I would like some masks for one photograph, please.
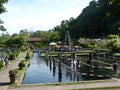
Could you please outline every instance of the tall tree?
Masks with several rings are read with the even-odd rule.
[[[8,0],[0,0],[0,14],[4,13],[5,11],[6,13],[6,9],[3,4],[8,2]],[[0,18],[0,30],[5,31],[6,31],[6,30],[2,24],[3,24],[3,22]]]
[[[120,0],[109,0],[110,9],[109,10],[109,14],[114,17],[120,20]]]

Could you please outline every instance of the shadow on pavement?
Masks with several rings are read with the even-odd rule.
[[[2,82],[1,84],[0,82],[0,86],[5,86],[11,84],[7,82]]]

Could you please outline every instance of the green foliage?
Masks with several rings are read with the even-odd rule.
[[[114,56],[120,57],[120,53],[114,53]]]
[[[113,52],[120,52],[120,39],[118,38],[114,39],[113,39],[108,43],[108,47],[112,49]]]
[[[43,38],[43,42],[47,44],[47,41],[49,44],[50,40],[51,33],[47,31],[39,31],[41,30],[37,31],[31,34],[33,35],[30,36],[34,37],[38,37]]]
[[[28,51],[25,58],[27,59],[30,59],[30,53]]]
[[[0,30],[2,31],[6,31],[6,28],[2,25],[0,25]]]
[[[59,33],[56,31],[51,33],[50,41],[53,42],[54,41],[55,42],[59,41],[60,37]]]
[[[4,6],[3,5],[3,4],[8,2],[8,0],[0,0],[0,14],[6,12],[6,10]],[[3,25],[0,25],[0,30],[2,31],[6,31],[6,30]],[[3,22],[0,18],[0,24],[3,24]]]
[[[5,12],[6,10],[4,6],[3,5],[3,4],[8,2],[8,0],[0,0],[0,14]]]
[[[28,29],[22,29],[21,31],[20,29],[19,35],[26,36],[30,35],[28,34],[30,33],[26,30]]]
[[[15,60],[16,59],[16,55],[14,54],[10,54],[9,57],[10,60]]]
[[[106,37],[109,39],[114,39],[118,38],[118,35],[115,35],[111,34]]]
[[[84,48],[96,48],[96,43],[92,42],[86,42],[88,43],[80,44],[80,46],[82,46]]]
[[[84,48],[96,48],[97,46],[97,44],[93,41],[89,39],[85,38],[87,39],[83,38],[81,38],[77,41],[81,44],[79,45],[82,46]]]
[[[120,20],[120,0],[108,0],[109,2],[110,8],[108,13],[110,14],[108,15],[114,16],[112,17],[116,18]]]
[[[9,39],[6,43],[8,47],[13,47],[18,48],[26,45],[26,40],[24,36],[18,35],[17,36],[13,36],[10,38]]]
[[[42,47],[42,43],[38,42],[36,42],[34,43],[35,47],[41,48]]]
[[[70,35],[73,40],[76,40],[80,38],[80,37],[95,38],[101,38],[105,37],[110,34],[112,33],[113,34],[118,34],[118,27],[116,30],[116,27],[114,25],[118,20],[110,16],[108,18],[107,13],[110,8],[111,8],[109,4],[109,0],[92,0],[87,7],[83,9],[82,13],[75,19],[71,18],[73,19],[67,20],[63,20],[60,25],[58,25],[51,30],[54,31],[58,31],[60,36],[60,41],[64,41],[65,33],[65,32],[69,30],[70,31]],[[118,11],[120,11],[119,9]],[[120,16],[119,14],[118,16]]]
[[[97,48],[109,48],[107,46],[110,41],[111,40],[106,39],[102,39],[95,42],[97,44]]]
[[[20,69],[23,69],[25,66],[25,62],[23,61],[21,61],[18,65]]]
[[[69,30],[71,25],[74,21],[75,20],[72,16],[69,20],[65,20],[61,21],[61,24],[56,26],[57,27],[55,27],[50,31],[58,32],[60,34],[56,35],[60,37],[56,37],[61,40],[59,41],[63,41],[65,36],[65,33]],[[52,36],[51,38],[53,38]]]
[[[2,33],[2,35],[0,37],[0,45],[3,47],[7,46],[6,45],[7,40],[9,40],[10,36],[8,33],[4,33],[6,34]]]
[[[26,47],[24,46],[23,47],[22,45],[21,50],[23,53],[26,49]]]
[[[3,62],[1,60],[0,62],[0,68],[1,70],[4,66]]]
[[[14,76],[16,76],[18,74],[18,70],[17,69],[13,69],[9,71],[9,75]]]

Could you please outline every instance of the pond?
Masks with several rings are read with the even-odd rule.
[[[83,65],[79,68],[81,70],[79,70],[80,72],[79,73],[72,71],[71,72],[65,64],[59,64],[59,63],[55,61],[50,59],[46,59],[44,58],[38,57],[38,53],[36,52],[34,52],[33,55],[30,60],[30,64],[27,69],[24,76],[22,83],[23,84],[39,84],[52,83],[67,82],[74,82],[79,81],[92,80],[105,79],[112,78],[108,76],[104,77],[100,77],[103,76],[98,74],[100,73],[91,74],[87,75],[85,74],[89,74],[88,73],[89,68],[87,66]],[[96,71],[100,72],[105,73],[106,76],[106,71],[109,72],[108,69],[104,69],[104,70],[100,68],[101,69],[97,68],[98,69],[94,68],[92,69],[95,71]],[[61,68],[59,68],[59,65],[61,65]],[[109,71],[111,72],[111,70]],[[109,74],[111,75],[111,73]],[[95,75],[97,76],[94,76]]]
[[[30,84],[45,83],[51,83],[64,82],[79,81],[83,80],[81,76],[82,75],[78,75],[74,73],[68,72],[67,73],[67,69],[65,65],[62,65],[61,70],[62,68],[62,75],[60,75],[59,70],[59,63],[55,62],[55,66],[53,68],[53,62],[50,60],[45,60],[44,58],[40,58],[38,57],[38,53],[33,53],[33,56],[30,60],[30,64],[27,69],[25,75],[23,79],[22,84]]]

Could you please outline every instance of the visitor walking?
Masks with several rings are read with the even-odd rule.
[[[117,74],[117,70],[118,64],[115,60],[113,63],[113,69],[115,76]]]
[[[4,65],[5,65],[5,61],[3,56],[1,56],[1,60],[3,64]]]

